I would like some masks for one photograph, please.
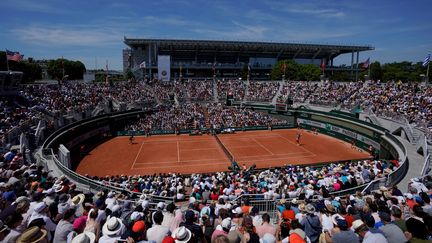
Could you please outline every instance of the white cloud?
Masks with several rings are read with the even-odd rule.
[[[59,7],[55,7],[50,1],[44,1],[22,0],[6,1],[8,0],[0,2],[0,7],[4,7],[3,12],[6,8],[8,9],[12,9],[20,11],[36,12],[45,13],[57,13],[55,14],[63,13],[67,12],[67,9]]]
[[[312,2],[296,3],[287,4],[279,2],[271,2],[271,5],[268,6],[275,11],[281,11],[286,13],[293,14],[306,15],[307,17],[330,18],[343,18],[347,15],[345,11],[343,11],[338,8],[332,8],[324,5],[319,2],[313,3]]]
[[[16,36],[17,39],[28,44],[34,44],[46,46],[54,45],[59,46],[66,46],[70,45],[77,46],[95,46],[117,44],[122,41],[122,34],[118,32],[110,30],[88,29],[72,28],[64,26],[60,27],[36,26],[25,26],[27,27],[15,28],[11,33]]]
[[[286,12],[302,14],[317,16],[324,17],[334,18],[338,18],[345,17],[345,13],[341,11],[334,9],[325,9],[305,8],[286,8],[285,10]]]

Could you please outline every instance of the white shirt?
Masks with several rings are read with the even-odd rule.
[[[364,240],[363,238],[363,243],[388,243],[387,239],[381,234],[379,233],[371,233],[369,230],[365,235]]]
[[[164,237],[168,234],[169,230],[169,228],[159,225],[155,225],[153,226],[147,230],[147,240],[150,241],[154,241],[157,243],[161,243]]]

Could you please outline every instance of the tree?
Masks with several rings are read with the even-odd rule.
[[[26,60],[24,60],[20,62],[10,61],[9,62],[9,69],[13,71],[19,71],[23,72],[22,82],[26,83],[33,82],[38,79],[41,79],[42,75],[42,71],[40,66],[34,63],[32,63],[33,59],[34,58],[29,58]],[[6,54],[4,51],[0,51],[0,70],[7,70],[7,65]]]
[[[83,75],[86,70],[85,66],[82,62],[78,61],[71,61],[63,58],[59,58],[59,59],[49,61],[48,64],[48,74],[53,78],[58,80],[62,80],[64,78],[63,75],[68,75],[69,79],[82,79]]]
[[[271,72],[271,79],[274,80],[281,80],[282,78],[283,73],[283,69],[282,67],[284,63],[285,65],[285,79],[294,80],[298,79],[298,74],[300,66],[299,64],[292,60],[279,60],[274,66]]]
[[[313,81],[319,80],[320,78],[321,72],[320,68],[313,64],[308,64],[304,65],[299,65],[298,78],[298,80]]]
[[[370,69],[370,79],[375,80],[382,80],[383,76],[383,70],[382,70],[380,62],[376,61],[372,63],[371,63],[369,67]]]
[[[124,75],[124,79],[126,80],[135,81],[135,80],[132,70],[129,68],[128,67],[126,71],[125,69]]]

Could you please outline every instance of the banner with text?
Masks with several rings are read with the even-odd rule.
[[[170,79],[170,56],[168,55],[158,55],[158,79],[164,81],[169,81]]]
[[[366,144],[371,145],[376,149],[380,149],[380,144],[367,137],[364,136],[356,132],[339,127],[328,123],[325,123],[299,118],[297,119],[298,123],[307,125],[324,129],[338,133],[352,138],[362,142]]]

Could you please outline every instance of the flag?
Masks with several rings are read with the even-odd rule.
[[[281,70],[284,74],[286,70],[286,64],[284,61],[281,65]]]
[[[146,67],[146,63],[144,60],[139,66],[140,68],[145,69]]]
[[[430,58],[431,54],[428,54],[425,58],[423,62],[422,66],[425,67],[429,64],[430,60]]]
[[[325,58],[321,60],[321,65],[320,66],[322,71],[326,70],[325,69],[326,63],[326,59]]]
[[[9,60],[18,62],[22,60],[23,59],[23,55],[22,55],[18,52],[10,51],[6,49],[7,60],[9,61]]]
[[[361,68],[364,69],[368,69],[369,67],[370,62],[370,58],[369,57],[366,61],[361,64]]]

